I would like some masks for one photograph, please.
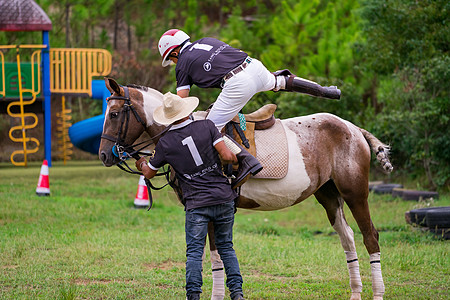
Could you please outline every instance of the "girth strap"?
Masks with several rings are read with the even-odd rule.
[[[249,141],[246,137],[243,131],[238,123],[232,122],[233,125],[235,129],[242,141],[242,143],[248,150],[250,147]]]

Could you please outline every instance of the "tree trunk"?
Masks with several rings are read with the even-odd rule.
[[[115,14],[114,21],[114,29],[113,46],[114,50],[117,50],[117,42],[119,27],[119,6],[120,8],[119,0],[116,0],[115,3],[114,7],[115,11],[114,16]]]
[[[66,26],[65,31],[66,35],[65,40],[65,46],[66,48],[70,48],[71,47],[70,42],[70,8],[71,4],[67,0],[65,7],[65,28]]]
[[[128,42],[128,51],[131,52],[132,48],[132,40],[131,29],[130,22],[129,20],[127,26]]]
[[[433,177],[431,169],[432,160],[429,149],[428,136],[428,132],[425,132],[425,141],[424,146],[425,156],[423,160],[423,166],[431,189],[435,190],[437,186],[433,179]]]
[[[94,25],[91,24],[90,27],[90,47],[93,48],[95,47],[95,30]]]

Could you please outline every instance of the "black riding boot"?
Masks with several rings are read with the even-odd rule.
[[[262,170],[262,166],[256,158],[252,155],[244,148],[239,144],[227,135],[224,135],[223,138],[226,145],[236,156],[238,160],[239,165],[236,178],[232,180],[232,188],[234,189],[242,185],[247,179],[250,174],[255,175]]]
[[[290,76],[286,76],[286,90],[298,92],[308,94],[313,96],[326,98],[333,99],[340,99],[341,91],[335,86],[324,87],[314,82],[292,75]]]
[[[274,91],[283,90],[281,91],[297,92],[304,93],[313,96],[326,98],[333,99],[340,99],[341,92],[336,86],[324,87],[312,81],[307,80],[299,77],[291,73],[287,68],[283,70],[278,71],[271,73],[276,77],[277,83]],[[279,84],[281,79],[283,83]]]

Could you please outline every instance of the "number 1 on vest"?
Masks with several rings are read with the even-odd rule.
[[[189,136],[182,140],[182,144],[185,145],[187,145],[192,156],[197,167],[203,164],[203,162],[198,151],[196,146],[191,136]]]

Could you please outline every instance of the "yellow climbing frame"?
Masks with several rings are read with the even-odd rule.
[[[60,48],[51,48],[50,53],[50,65],[51,87],[51,92],[56,93],[66,93],[87,94],[92,97],[91,85],[93,76],[105,76],[110,73],[112,64],[112,59],[109,51],[102,49],[82,49]]]
[[[71,125],[71,121],[72,117],[71,115],[72,109],[66,109],[65,102],[65,96],[61,96],[61,101],[62,107],[61,112],[56,113],[57,119],[56,134],[58,138],[58,157],[63,160],[64,165],[66,165],[66,162],[71,159],[71,155],[73,154],[72,146],[68,133],[69,128]]]
[[[104,49],[70,48],[50,48],[50,89],[52,93],[73,94],[85,94],[92,96],[91,84],[94,76],[105,76],[110,73],[112,65],[112,58],[110,52]],[[36,48],[42,49],[47,47],[44,45],[0,45],[0,49],[16,49],[16,54],[18,74],[18,83],[20,96],[18,101],[14,101],[9,104],[7,108],[8,114],[12,117],[20,118],[20,125],[12,127],[9,132],[9,136],[12,141],[22,143],[23,149],[12,152],[10,159],[12,163],[17,166],[27,166],[27,155],[38,151],[40,143],[36,138],[26,136],[26,130],[36,127],[38,122],[37,114],[31,113],[26,113],[23,106],[33,104],[40,92],[41,82],[41,71],[39,67],[35,71],[35,65],[39,65],[41,62],[40,58],[41,50],[37,50],[33,52],[31,57],[32,75],[32,89],[25,89],[22,85],[20,59],[20,54],[19,49],[27,48],[28,49]],[[0,93],[3,98],[6,96],[5,77],[5,70],[4,53],[0,51],[2,79]],[[19,154],[23,155],[23,161],[19,162],[13,158]],[[31,93],[31,100],[24,100],[24,93]],[[31,118],[35,121],[31,124],[26,123],[27,118]],[[18,105],[18,112],[12,112],[11,108]],[[35,86],[35,72],[38,80],[37,86]],[[28,147],[30,142],[34,143],[35,147]]]
[[[25,113],[24,108],[25,105],[30,105],[35,102],[36,96],[40,93],[41,79],[39,70],[36,71],[38,83],[36,86],[34,81],[35,71],[35,62],[40,62],[40,58],[41,50],[37,50],[32,53],[31,59],[32,85],[31,89],[27,89],[22,86],[21,74],[20,53],[19,49],[28,48],[28,49],[39,48],[41,49],[47,47],[44,45],[11,45],[7,46],[0,46],[0,49],[16,49],[16,55],[18,75],[19,101],[12,101],[7,107],[7,113],[12,117],[20,118],[20,125],[14,126],[9,130],[9,136],[12,141],[22,143],[23,149],[13,151],[10,157],[12,163],[17,166],[27,166],[27,155],[38,151],[40,143],[36,138],[27,136],[26,130],[36,127],[38,123],[38,119],[35,113]],[[4,55],[0,50],[1,56],[3,81],[2,82],[2,91],[0,91],[0,96],[1,94],[4,98],[6,93],[5,82]],[[30,100],[24,100],[24,93],[28,93],[32,95]],[[16,155],[23,155],[23,161],[14,160]],[[18,112],[12,112],[11,108],[18,105]],[[30,124],[26,122],[30,117],[35,121]],[[34,147],[30,147],[29,142],[34,143]]]

